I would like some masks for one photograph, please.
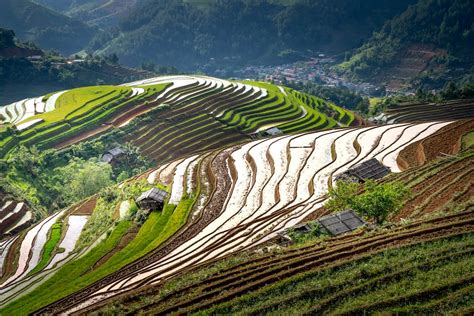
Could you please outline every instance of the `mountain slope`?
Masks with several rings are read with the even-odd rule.
[[[94,30],[83,23],[41,6],[28,0],[2,0],[0,3],[0,27],[10,29],[14,29],[20,39],[24,41],[32,41],[44,48],[49,49],[55,49],[66,55],[72,54],[84,48],[89,42],[93,36]]]
[[[221,66],[237,64],[241,65],[256,62],[280,62],[306,54],[308,50],[317,51],[340,52],[357,46],[387,19],[401,12],[413,1],[407,0],[395,2],[391,1],[351,1],[345,0],[331,1],[325,0],[297,2],[289,6],[267,1],[218,1],[204,10],[192,3],[187,2],[158,0],[145,2],[136,6],[120,23],[120,34],[110,41],[97,48],[99,52],[107,54],[116,52],[124,63],[136,64],[149,59],[159,64],[176,66],[180,69],[203,69],[215,63]]]
[[[189,156],[158,166],[146,173],[112,189],[115,194],[102,194],[94,196],[97,201],[96,206],[81,207],[88,203],[80,203],[58,214],[65,215],[63,220],[80,215],[89,217],[88,229],[78,226],[86,232],[76,251],[68,252],[66,260],[57,271],[44,271],[29,275],[23,271],[35,265],[36,261],[13,269],[22,278],[6,279],[8,283],[0,293],[1,302],[5,306],[0,312],[8,314],[12,311],[31,312],[49,304],[41,313],[71,312],[129,291],[158,284],[162,281],[201,265],[254,247],[272,239],[279,232],[298,223],[309,215],[317,212],[326,199],[326,191],[336,175],[359,163],[375,157],[388,166],[396,168],[396,158],[402,149],[450,124],[444,122],[357,128],[349,128],[289,135],[258,140]],[[115,210],[139,191],[153,186],[164,187],[170,194],[163,211],[152,212],[142,227],[129,230],[133,224],[129,217],[113,217]],[[277,281],[286,272],[291,273],[307,262],[304,258],[308,255],[313,259],[311,250],[307,249],[289,266],[284,263],[273,266],[278,273],[269,274],[272,282]],[[407,233],[398,235],[405,244],[414,240],[408,234],[424,237],[426,228],[422,225],[409,228]],[[442,219],[435,227],[448,234],[457,229]],[[246,292],[247,281],[237,276],[235,283],[238,295]],[[469,215],[464,214],[458,219],[459,227],[471,229],[470,223],[463,222]],[[268,280],[256,273],[250,282],[256,281],[260,287]],[[23,253],[39,251],[31,248],[31,239],[26,239]],[[217,299],[230,298],[229,293],[218,288]],[[97,243],[92,242],[110,227],[110,233]],[[192,300],[209,306],[213,303],[200,297]],[[100,222],[110,223],[99,230],[91,230]],[[382,235],[388,244],[394,235]],[[26,288],[32,285],[38,286],[30,293]],[[314,267],[319,266],[319,261],[309,260]],[[54,292],[47,293],[46,288],[55,288]],[[33,230],[31,238],[40,233]],[[373,242],[369,233],[366,240]],[[51,278],[42,278],[53,273]]]
[[[409,7],[406,11],[386,23],[382,29],[374,34],[372,38],[365,43],[348,62],[343,63],[340,68],[348,73],[364,79],[371,79],[375,81],[393,81],[393,91],[401,87],[415,77],[424,72],[435,79],[441,75],[453,78],[469,71],[474,63],[474,56],[471,52],[474,48],[474,23],[472,19],[474,12],[474,2],[467,0],[419,0],[417,4]]]
[[[129,141],[141,149],[142,153],[152,159],[163,162],[177,156],[218,147],[222,145],[247,140],[265,133],[264,131],[276,126],[280,133],[286,133],[360,124],[353,113],[316,97],[306,95],[293,90],[269,84],[249,81],[235,82],[202,76],[171,76],[148,79],[121,86],[105,86],[87,87],[49,94],[41,97],[22,100],[0,108],[0,153],[1,157],[7,157],[9,153],[20,145],[34,145],[42,149],[54,147],[61,148],[102,133],[118,130],[122,141]],[[146,113],[144,117],[127,126],[131,120]]]
[[[36,2],[71,17],[85,22],[89,25],[103,27],[113,26],[117,25],[119,19],[128,13],[131,8],[141,0],[64,0],[60,1],[52,0],[36,0]]]

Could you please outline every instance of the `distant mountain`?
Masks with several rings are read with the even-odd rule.
[[[470,0],[419,0],[415,5],[411,6],[401,14],[389,21],[364,44],[355,53],[348,61],[340,65],[340,69],[350,75],[366,80],[385,82],[390,89],[397,90],[409,84],[414,80],[423,85],[428,83],[441,85],[448,80],[454,80],[471,72],[474,65],[474,2]]]
[[[84,85],[116,84],[128,81],[132,81],[156,76],[154,67],[150,67],[152,71],[128,68],[119,64],[115,55],[105,57],[95,56],[87,56],[83,58],[76,56],[69,58],[64,57],[52,52],[44,51],[32,43],[23,43],[15,38],[15,31],[0,28],[0,105],[9,103],[31,96],[56,90]],[[161,73],[168,73],[176,70],[159,68],[155,70]]]
[[[359,46],[365,40],[388,19],[405,10],[414,0],[391,1],[387,0],[356,0],[246,1],[242,0],[228,1],[209,0],[205,1],[190,0],[185,1],[148,0],[139,3],[119,23],[120,30],[113,36],[95,41],[92,49],[104,54],[117,53],[122,61],[131,65],[137,65],[144,61],[152,61],[159,64],[170,65],[183,69],[207,71],[213,64],[226,65],[239,65],[253,63],[276,63],[299,58],[311,51],[320,51],[336,53]]]
[[[73,18],[79,19],[92,26],[107,27],[116,25],[119,19],[128,13],[135,4],[144,0],[35,0],[36,2]]]
[[[20,40],[34,42],[47,49],[55,49],[63,54],[68,55],[81,50],[89,43],[94,34],[94,29],[81,22],[39,5],[28,0],[0,0],[0,27],[10,29],[14,29]]]

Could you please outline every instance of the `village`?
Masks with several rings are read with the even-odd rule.
[[[274,66],[250,66],[234,71],[235,77],[239,79],[264,80],[278,84],[283,84],[295,82],[300,82],[305,83],[312,82],[331,87],[345,87],[360,94],[369,96],[380,95],[380,88],[367,82],[354,82],[340,76],[335,71],[330,70],[330,66],[336,62],[335,58],[320,53],[315,56],[303,61],[299,61],[291,63]]]

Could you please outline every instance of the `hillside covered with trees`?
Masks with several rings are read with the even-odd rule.
[[[358,46],[376,29],[382,26],[385,20],[401,12],[414,1],[410,0],[396,1],[355,1],[339,0],[299,1],[292,4],[283,5],[281,1],[216,1],[210,6],[197,5],[193,2],[150,0],[139,3],[119,24],[119,30],[114,34],[104,34],[94,40],[91,49],[103,54],[114,52],[127,64],[135,65],[141,61],[151,60],[163,65],[172,65],[182,69],[194,69],[207,70],[201,65],[226,64],[277,63],[299,58],[309,52],[324,51],[338,53]]]
[[[474,48],[474,2],[467,0],[420,0],[398,16],[389,21],[364,44],[355,53],[349,60],[340,65],[340,69],[350,75],[363,79],[379,80],[392,74],[400,79],[415,77],[423,83],[443,79],[457,79],[467,73],[472,73],[474,62],[474,56],[472,52]]]
[[[79,21],[66,16],[37,4],[29,0],[2,0],[0,3],[0,27],[10,29],[14,29],[19,38],[24,41],[31,41],[47,49],[55,49],[64,54],[67,55],[77,52],[84,48],[94,35],[94,29]]]

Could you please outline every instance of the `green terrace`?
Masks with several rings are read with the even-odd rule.
[[[53,146],[70,137],[96,128],[118,113],[127,110],[131,107],[142,103],[165,88],[166,85],[145,86],[145,92],[141,94],[132,97],[132,88],[128,87],[114,86],[100,86],[86,87],[69,90],[60,96],[56,102],[54,110],[46,113],[41,113],[22,121],[21,124],[33,120],[41,119],[43,121],[30,128],[20,131],[14,129],[7,125],[0,132],[0,157],[5,158],[12,149],[19,145],[35,145],[41,148],[48,148]],[[54,94],[49,94],[44,97],[46,101]]]

